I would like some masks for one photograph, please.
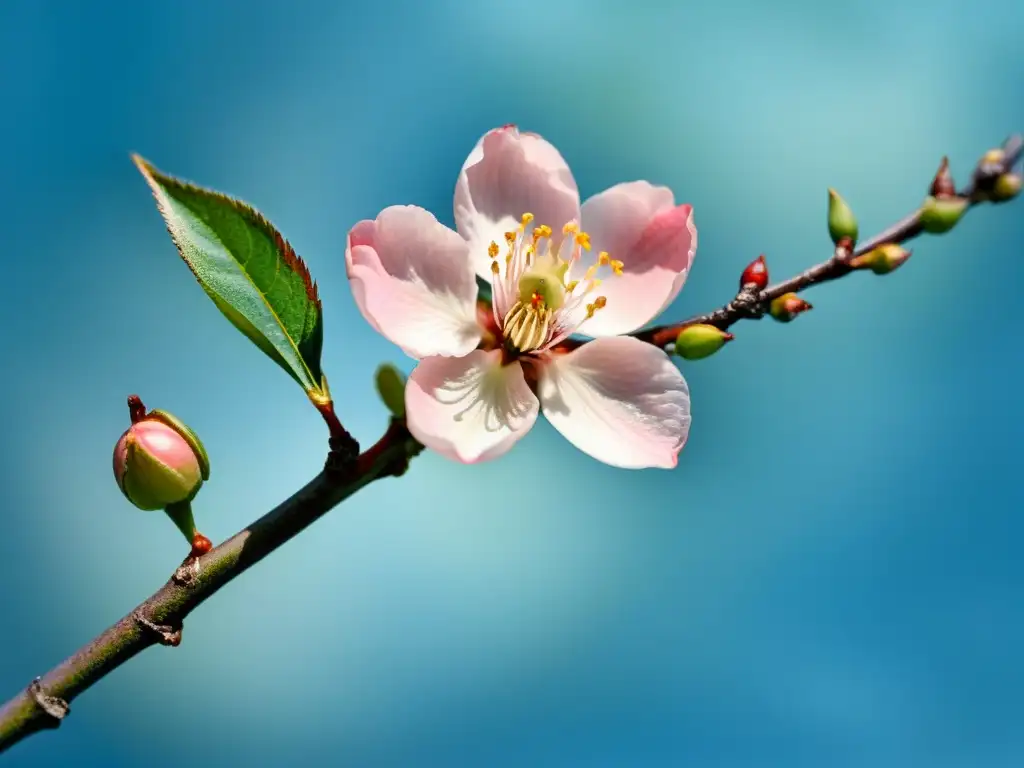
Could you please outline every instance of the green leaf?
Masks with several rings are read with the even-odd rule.
[[[175,246],[204,290],[228,320],[297,381],[315,404],[330,400],[320,361],[323,340],[322,307],[316,287],[304,262],[270,222],[246,203],[165,175],[140,156],[131,157],[152,190]]]

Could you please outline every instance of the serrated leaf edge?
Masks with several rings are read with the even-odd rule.
[[[162,172],[138,153],[131,153],[130,157],[150,188],[169,235],[182,260],[205,290],[195,268],[185,254],[185,250],[178,241],[168,221],[168,207],[164,197],[167,193],[160,187],[162,182],[173,184],[185,190],[215,197],[226,203],[250,223],[272,237],[287,266],[299,274],[303,281],[307,296],[315,305],[322,318],[322,305],[317,285],[304,261],[272,223],[255,207],[231,196],[178,178]],[[301,362],[314,389],[306,391],[311,395],[318,392],[320,386],[290,334],[283,334]],[[284,325],[263,292],[254,284],[247,271],[243,267],[242,272],[283,330]]]

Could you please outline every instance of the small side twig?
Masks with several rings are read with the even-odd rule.
[[[763,317],[772,301],[789,293],[797,293],[809,287],[838,279],[856,270],[850,265],[850,261],[888,243],[901,244],[918,237],[923,231],[920,208],[877,234],[857,243],[856,248],[848,253],[839,248],[826,260],[785,281],[769,286],[755,293],[744,285],[732,300],[720,308],[671,325],[654,327],[630,335],[663,348],[673,343],[681,330],[688,326],[700,324],[712,325],[724,331],[739,321]],[[988,200],[993,184],[1002,175],[1011,172],[1021,159],[1024,148],[1024,137],[1018,134],[1007,139],[998,151],[987,153],[977,165],[967,186],[955,195],[966,200],[968,209]],[[947,171],[943,162],[941,173]]]

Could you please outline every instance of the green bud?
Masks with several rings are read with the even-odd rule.
[[[709,324],[697,324],[684,327],[677,337],[674,349],[675,353],[686,360],[696,360],[709,357],[720,349],[728,342],[734,339],[733,335]]]
[[[795,293],[790,292],[778,297],[771,302],[769,310],[771,316],[779,322],[788,323],[804,312],[808,311],[813,308],[812,305],[802,299]]]
[[[828,228],[833,243],[837,243],[844,238],[848,238],[855,243],[858,236],[858,222],[850,207],[838,194],[835,190],[830,188],[828,192],[829,197],[828,212]]]
[[[928,196],[925,200],[920,212],[920,222],[924,231],[933,234],[941,234],[949,231],[956,225],[968,208],[969,202],[966,198],[957,197],[939,198]]]
[[[375,384],[379,396],[392,415],[397,418],[405,418],[405,379],[395,366],[386,363],[379,366],[375,375]]]
[[[1022,174],[1009,172],[1002,174],[996,178],[990,194],[990,199],[994,202],[1005,202],[1014,198],[1020,193],[1022,186]]]
[[[876,274],[881,275],[892,272],[908,260],[912,252],[895,243],[886,243],[850,260],[849,265],[855,269],[867,268]]]

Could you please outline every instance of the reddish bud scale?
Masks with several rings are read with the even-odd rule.
[[[146,408],[138,395],[130,395],[127,399],[130,416],[130,422],[134,424],[142,421],[146,413]]]
[[[929,191],[930,195],[938,199],[952,197],[956,195],[955,183],[949,169],[948,157],[944,156],[941,161],[940,166],[934,178]]]
[[[759,290],[763,290],[767,287],[769,280],[769,274],[764,254],[763,254],[746,266],[742,274],[740,280],[740,288],[742,289],[748,286],[752,286]]]

